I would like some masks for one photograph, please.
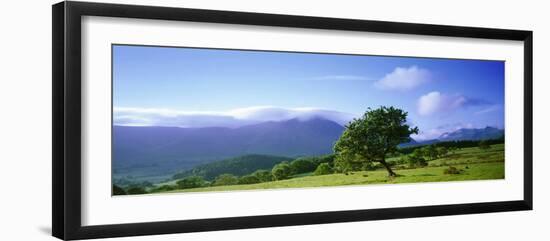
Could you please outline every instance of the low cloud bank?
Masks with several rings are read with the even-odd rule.
[[[115,107],[113,111],[113,121],[115,125],[134,126],[166,126],[191,128],[210,127],[226,127],[233,128],[270,121],[283,121],[293,119],[298,119],[304,121],[316,118],[321,118],[333,121],[343,126],[356,116],[352,114],[343,112],[316,108],[285,108],[269,106],[259,106],[257,107],[240,108],[226,111],[214,112],[181,111],[168,109],[140,108]]]

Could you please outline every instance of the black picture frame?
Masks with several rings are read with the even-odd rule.
[[[512,211],[532,210],[533,199],[532,184],[532,134],[533,102],[532,73],[533,35],[532,31],[498,29],[452,26],[314,17],[224,11],[128,5],[68,1],[55,4],[52,8],[53,39],[52,46],[53,112],[52,129],[53,133],[52,168],[53,181],[52,208],[52,235],[64,240],[176,233],[313,224],[405,218]],[[82,226],[81,221],[81,132],[81,16],[93,16],[221,23],[267,26],[275,26],[335,30],[342,30],[387,33],[459,37],[523,41],[524,45],[524,191],[523,199],[509,201],[393,208],[271,215],[156,222],[141,222],[136,219],[136,223],[92,226]]]

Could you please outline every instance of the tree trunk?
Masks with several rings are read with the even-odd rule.
[[[396,173],[392,170],[387,162],[383,159],[383,160],[378,161],[385,167],[388,172],[388,176],[391,177],[395,177],[396,175]]]

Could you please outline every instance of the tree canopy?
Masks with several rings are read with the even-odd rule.
[[[368,109],[362,117],[355,119],[348,124],[344,132],[334,146],[334,150],[338,159],[350,162],[379,162],[387,169],[389,176],[397,176],[386,162],[386,155],[397,151],[397,146],[402,143],[410,142],[410,135],[419,133],[417,127],[410,127],[407,123],[407,117],[408,113],[398,108],[383,106],[377,109]]]

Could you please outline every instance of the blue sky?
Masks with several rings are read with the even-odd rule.
[[[305,118],[318,115],[343,123],[354,116],[361,115],[368,107],[375,108],[381,105],[399,107],[409,112],[409,121],[422,130],[417,139],[431,139],[444,132],[467,127],[483,127],[487,126],[504,127],[504,62],[496,61],[462,60],[419,58],[297,53],[157,47],[114,45],[113,50],[113,99],[115,124],[126,125],[157,125],[191,127],[214,126],[236,126],[270,120],[283,120],[289,118]]]

